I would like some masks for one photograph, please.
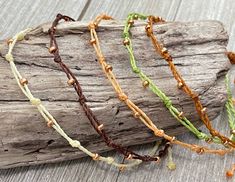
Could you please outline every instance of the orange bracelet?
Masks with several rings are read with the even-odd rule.
[[[190,144],[177,140],[174,136],[170,136],[166,134],[165,134],[164,130],[158,129],[151,119],[137,106],[129,99],[127,95],[123,92],[112,71],[112,66],[107,64],[104,57],[100,47],[99,40],[96,31],[101,20],[109,20],[113,19],[113,18],[104,14],[98,16],[94,21],[90,22],[90,23],[88,27],[90,31],[91,37],[90,43],[94,48],[96,52],[98,59],[103,71],[111,83],[115,90],[118,96],[119,100],[123,102],[133,111],[134,115],[134,117],[140,119],[147,127],[153,131],[156,136],[164,138],[172,143],[177,144],[185,148],[191,149],[193,151],[197,152],[198,154],[209,153],[214,154],[223,155],[232,151],[234,150],[232,149],[210,149],[203,146],[196,145],[192,144]]]
[[[178,88],[183,90],[186,94],[190,96],[194,102],[197,112],[204,124],[210,132],[210,133],[213,137],[217,137],[221,139],[222,143],[226,146],[231,146],[229,147],[235,148],[235,142],[230,139],[227,137],[221,134],[216,130],[214,129],[208,116],[206,107],[203,107],[200,101],[199,96],[198,94],[194,92],[189,88],[180,74],[177,70],[175,65],[174,65],[172,56],[169,53],[166,47],[163,47],[159,42],[156,37],[153,33],[153,24],[158,22],[157,18],[153,16],[149,16],[148,19],[148,24],[145,28],[147,35],[151,40],[157,52],[166,60],[175,79],[177,80],[178,84]]]

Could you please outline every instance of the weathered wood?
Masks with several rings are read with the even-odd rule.
[[[230,66],[225,54],[228,36],[221,23],[214,21],[201,21],[203,22],[175,23],[168,23],[154,27],[157,35],[169,49],[175,59],[175,63],[188,84],[199,93],[204,105],[208,107],[210,119],[215,118],[222,109],[225,99],[225,89],[223,78]],[[6,168],[25,165],[53,162],[77,158],[83,156],[81,152],[71,148],[61,137],[52,130],[48,129],[35,108],[28,103],[16,84],[10,71],[8,63],[0,57],[0,66],[1,73],[0,82],[0,100],[1,116],[0,137],[1,141],[0,150],[0,168]],[[84,89],[84,93],[88,98],[88,102],[97,116],[105,125],[106,130],[114,140],[126,146],[151,142],[157,139],[141,122],[135,120],[128,108],[117,100],[112,88],[104,76],[99,65],[95,60],[94,50],[88,45],[89,37],[87,23],[77,22],[58,25],[58,41],[63,59],[72,69],[76,74]],[[30,82],[30,87],[34,95],[42,100],[69,135],[80,140],[82,144],[93,151],[100,152],[110,150],[104,144],[91,127],[81,108],[77,102],[77,97],[74,91],[66,85],[66,80],[64,75],[53,61],[52,57],[47,51],[49,39],[46,33],[49,25],[46,24],[35,29],[29,36],[29,40],[23,41],[15,46],[14,55],[18,68]],[[112,65],[120,83],[124,90],[135,103],[147,113],[159,127],[164,129],[170,134],[179,134],[186,131],[169,113],[157,97],[149,91],[142,89],[140,79],[131,71],[126,50],[122,45],[121,31],[123,27],[116,22],[109,22],[101,25],[98,32],[103,50],[108,62]],[[176,88],[176,82],[172,77],[167,64],[155,53],[154,49],[144,31],[144,26],[141,22],[132,29],[135,54],[139,65],[172,100],[177,107],[184,110],[187,117],[199,126],[198,117],[191,101],[188,97]],[[1,51],[3,56],[7,48],[4,44]]]
[[[206,1],[200,0],[192,2],[193,1],[186,0],[182,0],[179,7],[178,6],[178,11],[175,17],[176,22],[177,21],[193,21],[209,19],[217,20],[223,22],[224,25],[229,34],[229,40],[227,48],[230,50],[235,50],[235,43],[234,45],[235,39],[235,25],[234,23],[235,5],[233,0],[210,0]],[[172,19],[167,19],[170,20]]]
[[[86,9],[82,16],[79,17],[79,20],[90,20],[95,18],[99,14],[104,12],[111,16],[112,16],[116,19],[122,19],[126,18],[129,13],[134,12],[156,15],[161,16],[168,20],[173,20],[176,14],[181,0],[163,0],[165,1],[157,0],[137,0],[139,1],[125,0],[114,1],[106,0],[100,0],[98,1],[92,1]]]
[[[69,1],[65,0],[55,0],[51,1],[45,0],[36,1],[26,0],[22,1],[9,0],[5,1],[0,1],[0,7],[2,7],[1,11],[0,22],[1,22],[0,27],[0,38],[6,38],[26,28],[30,25],[31,26],[35,26],[45,22],[52,21],[56,15],[56,14],[60,12],[72,17],[78,17],[85,6],[87,1],[83,0],[76,1],[76,0]],[[16,15],[17,12],[17,17]]]

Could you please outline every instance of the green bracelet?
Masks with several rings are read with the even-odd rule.
[[[227,73],[225,81],[226,83],[227,97],[227,101],[225,105],[226,106],[226,110],[228,117],[229,126],[231,130],[231,135],[230,139],[233,141],[235,141],[235,111],[233,101],[230,85],[230,80],[228,75]]]
[[[130,29],[133,25],[133,21],[138,19],[143,20],[147,20],[148,16],[141,14],[136,13],[132,13],[130,14],[129,14],[126,20],[124,30],[123,32],[124,42],[123,42],[128,51],[130,58],[130,62],[132,69],[133,72],[137,74],[141,79],[143,81],[144,87],[145,85],[149,86],[150,90],[154,93],[160,98],[172,115],[174,117],[184,126],[200,139],[202,140],[202,139],[208,142],[212,141],[215,143],[221,144],[221,140],[219,138],[208,135],[200,131],[184,116],[183,117],[183,112],[178,111],[172,104],[170,98],[165,95],[153,82],[150,78],[145,75],[137,65],[136,62],[133,51],[133,48],[130,33]]]

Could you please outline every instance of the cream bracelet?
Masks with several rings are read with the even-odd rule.
[[[53,127],[63,138],[65,138],[72,147],[80,149],[83,152],[89,156],[94,160],[99,160],[107,163],[108,164],[115,166],[121,169],[125,168],[129,168],[137,165],[141,163],[143,161],[139,160],[136,160],[132,162],[126,164],[116,163],[113,157],[103,157],[95,153],[90,152],[89,150],[82,146],[78,140],[74,140],[67,135],[60,126],[54,118],[49,112],[42,104],[40,99],[33,96],[30,90],[27,85],[28,84],[28,80],[22,77],[17,68],[14,62],[14,59],[12,53],[14,47],[17,41],[20,41],[24,39],[25,35],[31,31],[31,29],[29,28],[16,34],[13,38],[8,41],[9,45],[9,49],[7,54],[5,55],[5,59],[9,62],[11,70],[20,88],[26,97],[28,98],[32,105],[36,106],[38,110],[47,123],[48,128],[49,127]],[[159,144],[157,142],[155,146],[150,153],[150,155],[154,155],[158,148]]]

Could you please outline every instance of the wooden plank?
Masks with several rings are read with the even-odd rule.
[[[105,182],[116,181],[118,176],[117,170],[103,163],[99,163],[94,161],[87,158],[53,164],[40,165],[25,167],[16,168],[5,170],[1,170],[0,177],[0,182],[13,182],[15,181],[20,182],[24,182],[28,181],[33,182],[61,182],[65,181],[72,182],[76,181],[80,182],[87,181],[100,181]],[[118,154],[116,157],[113,152],[109,152],[103,155],[109,156],[112,155],[118,160]],[[123,159],[119,159],[120,163]]]
[[[128,181],[147,181],[154,182],[156,181],[167,182],[197,181],[220,182],[226,181],[225,170],[229,169],[234,162],[234,154],[222,157],[207,155],[198,155],[182,149],[177,146],[173,146],[173,158],[176,165],[176,170],[171,171],[166,167],[167,163],[167,159],[163,160],[160,165],[155,164],[145,165],[146,166],[141,165],[135,172],[130,172],[128,171],[124,173],[119,175],[117,182]],[[203,143],[198,141],[198,140],[190,134],[185,134],[177,138],[192,143]],[[221,122],[220,118],[218,117],[215,122],[216,123],[215,127],[221,129],[221,128],[227,128],[226,131],[223,129],[223,132],[229,134],[227,123],[225,122]],[[141,147],[136,147],[143,152],[150,148],[149,147],[143,146]],[[210,147],[215,146],[214,144]]]
[[[229,33],[229,38],[230,36],[228,47],[228,49],[235,50],[235,25],[234,21],[235,9],[235,5],[234,0],[209,0],[205,1],[203,0],[192,1],[188,0],[182,0],[175,18],[175,20],[180,21],[186,21],[205,20],[210,19],[214,20],[218,20],[222,22],[225,26],[225,28]]]
[[[156,34],[160,39],[164,39],[164,44],[173,55],[175,63],[186,81],[200,96],[203,103],[209,110],[209,117],[212,119],[219,114],[225,101],[225,86],[221,78],[229,68],[230,64],[224,52],[227,41],[227,34],[223,31],[223,27],[218,21],[203,21],[205,22],[167,23],[155,26]],[[41,121],[41,117],[29,103],[19,89],[13,78],[7,62],[0,58],[0,70],[4,70],[4,77],[0,78],[0,108],[2,112],[1,116],[0,135],[3,146],[0,149],[0,167],[5,168],[66,160],[84,156],[81,152],[71,148],[57,135],[46,127],[45,123]],[[88,98],[88,103],[98,118],[105,126],[106,130],[114,140],[127,146],[155,141],[156,137],[152,135],[149,129],[143,126],[141,122],[135,119],[129,109],[117,99],[112,87],[103,74],[100,67],[96,62],[93,48],[88,44],[89,34],[87,23],[71,22],[59,24],[57,31],[61,36],[57,38],[63,60],[73,69],[84,89],[84,93]],[[90,127],[89,121],[77,101],[77,97],[73,89],[67,86],[65,76],[53,61],[47,50],[48,44],[48,37],[47,32],[49,24],[37,28],[29,35],[29,39],[18,43],[14,50],[14,56],[18,67],[29,81],[29,85],[36,97],[40,98],[70,135],[77,138],[91,150],[99,153],[106,150],[110,150]],[[124,91],[138,106],[144,110],[158,127],[163,129],[170,135],[176,135],[187,131],[164,107],[162,102],[152,92],[142,89],[142,83],[136,75],[130,69],[129,57],[122,43],[121,33],[124,25],[111,21],[99,25],[99,35],[103,48],[103,52],[108,61],[112,66]],[[198,125],[198,115],[191,100],[182,93],[176,86],[176,82],[172,77],[166,62],[156,54],[153,47],[144,32],[144,25],[140,23],[135,25],[132,30],[134,37],[133,42],[135,54],[138,59],[138,64],[151,78],[172,100],[179,110],[183,109],[187,116],[194,124]],[[2,55],[6,52],[7,46],[1,49]],[[108,42],[105,37],[113,37]],[[193,73],[197,70],[197,75]],[[216,96],[211,98],[211,94]],[[214,48],[217,48],[215,53]]]
[[[90,20],[93,19],[98,15],[105,12],[107,14],[117,19],[125,19],[128,14],[128,13],[135,12],[143,13],[148,14],[158,15],[171,20],[174,19],[180,0],[163,0],[165,1],[157,0],[140,0],[136,1],[130,0],[121,0],[117,1],[103,0],[95,1],[93,0],[90,4],[83,16],[78,19],[86,20]]]
[[[1,21],[0,30],[0,39],[6,38],[30,26],[34,26],[46,22],[53,20],[57,13],[63,13],[75,18],[79,16],[87,1],[85,0],[78,0],[80,1],[72,0],[69,1],[65,0],[55,0],[51,1],[45,0],[36,1],[28,0],[20,1],[10,0],[5,1],[0,1],[1,12],[0,13],[0,23]]]

